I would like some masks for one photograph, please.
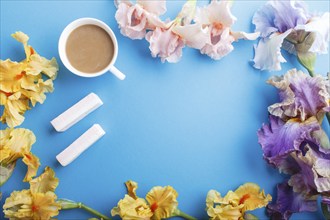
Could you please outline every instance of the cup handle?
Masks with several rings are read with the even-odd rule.
[[[109,70],[111,73],[115,75],[118,79],[123,80],[124,80],[126,76],[119,70],[114,66],[111,66]]]

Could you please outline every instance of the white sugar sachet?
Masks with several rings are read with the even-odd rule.
[[[98,140],[105,134],[105,132],[99,124],[95,124],[90,128],[69,146],[59,154],[56,157],[56,158],[62,166],[65,166],[69,164],[74,160],[82,153]]]
[[[54,119],[51,122],[56,131],[61,132],[65,131],[79,121],[103,104],[102,100],[95,94],[91,93],[85,97],[81,100],[71,107]]]

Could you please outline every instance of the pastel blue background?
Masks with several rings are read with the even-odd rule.
[[[58,197],[81,201],[107,215],[110,211],[125,194],[124,182],[131,179],[139,183],[138,195],[142,197],[155,185],[172,185],[178,192],[179,209],[201,219],[206,219],[205,200],[207,192],[211,189],[216,189],[223,195],[229,190],[233,190],[245,182],[255,182],[275,197],[275,184],[282,182],[284,178],[278,171],[268,166],[262,157],[262,152],[258,143],[256,133],[263,123],[267,123],[267,106],[278,101],[276,90],[264,82],[272,75],[281,74],[294,67],[302,69],[294,57],[284,53],[287,62],[279,72],[261,72],[253,68],[250,61],[253,57],[253,45],[257,41],[241,41],[234,44],[235,50],[221,61],[215,61],[191,48],[185,48],[180,62],[176,64],[161,63],[159,59],[152,58],[145,40],[132,40],[121,35],[114,17],[116,9],[112,1],[1,1],[1,59],[20,60],[24,58],[23,47],[9,36],[20,29],[31,37],[29,43],[43,56],[50,58],[54,56],[60,65],[58,77],[55,81],[55,92],[48,95],[44,104],[37,106],[25,114],[26,118],[21,127],[31,129],[38,138],[31,151],[41,158],[40,174],[47,165],[54,169],[60,180],[60,184],[56,191]],[[102,20],[110,26],[116,34],[120,48],[116,66],[128,76],[123,82],[109,74],[96,78],[82,78],[74,75],[67,70],[60,61],[57,49],[57,44],[61,32],[68,23],[80,17],[94,17]],[[103,106],[70,129],[63,133],[56,133],[49,122],[58,115],[90,92],[98,94],[104,102]],[[69,166],[61,167],[54,157],[71,143],[94,123],[99,123],[107,133],[104,137]],[[238,20],[232,29],[250,32],[254,30],[251,20],[254,13],[266,1],[235,1],[232,10]],[[1,188],[3,195],[1,206],[12,191],[28,188],[28,183],[21,183],[27,168],[19,161],[11,179]],[[58,219],[85,219],[92,216],[81,210],[62,211]],[[316,72],[324,75],[329,69],[329,55],[322,55],[317,58]],[[167,4],[169,11],[164,17],[174,18],[185,1],[171,1]],[[329,10],[329,1],[308,1],[310,10],[314,12]],[[294,215],[292,219],[322,219],[321,212]],[[262,219],[266,218],[263,209],[254,212]]]

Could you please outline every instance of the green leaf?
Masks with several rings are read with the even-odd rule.
[[[303,65],[306,68],[311,75],[312,76],[314,76],[314,67],[316,59],[316,55],[315,53],[307,52],[301,52],[297,51],[297,54],[298,60],[302,66]]]
[[[326,220],[330,220],[330,213],[328,209],[327,204],[323,203],[321,203],[321,208],[324,216]]]
[[[0,186],[2,186],[10,177],[11,176],[16,165],[16,162],[13,162],[5,166],[1,164],[0,165]]]

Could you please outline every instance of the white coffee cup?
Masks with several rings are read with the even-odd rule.
[[[102,75],[109,71],[115,75],[115,76],[121,80],[125,79],[125,75],[119,70],[114,66],[114,64],[117,58],[118,52],[118,45],[116,37],[111,29],[108,25],[101,21],[97,19],[93,18],[81,18],[76,20],[75,20],[65,27],[60,37],[58,45],[58,49],[61,61],[62,61],[66,68],[76,75],[84,77],[94,77]],[[70,35],[74,30],[83,25],[95,25],[100,27],[108,33],[113,43],[114,49],[113,56],[111,62],[107,66],[107,67],[97,72],[93,73],[85,73],[78,70],[70,64],[69,60],[66,53],[66,43]]]

